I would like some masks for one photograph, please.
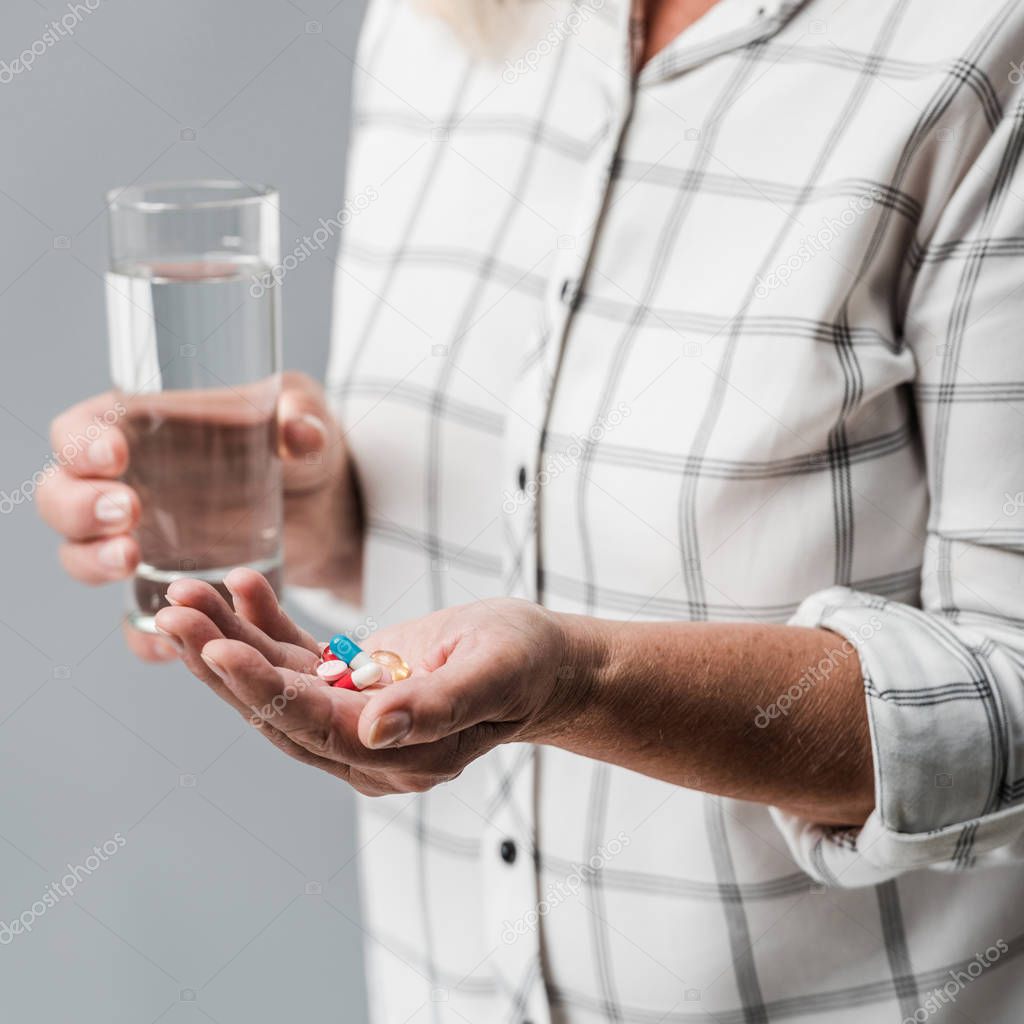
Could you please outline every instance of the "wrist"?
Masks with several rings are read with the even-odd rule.
[[[304,492],[285,491],[284,528],[286,582],[293,585],[329,591],[342,600],[355,605],[361,603],[364,533],[360,504],[349,466],[342,464],[329,472],[315,489]]]
[[[612,660],[612,647],[608,631],[599,620],[585,616],[551,612],[551,616],[559,631],[559,654],[549,699],[540,717],[532,742],[559,746],[571,743],[572,738],[584,732],[607,683],[607,673]]]

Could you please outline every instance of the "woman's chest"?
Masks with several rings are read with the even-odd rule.
[[[331,370],[372,517],[396,545],[429,552],[433,564],[468,563],[489,581],[526,541],[518,516],[527,509],[548,591],[587,608],[626,611],[675,571],[681,578],[663,611],[703,616],[738,604],[776,618],[818,580],[805,567],[812,563],[839,580],[869,579],[914,568],[924,510],[923,483],[907,389],[916,369],[899,341],[903,309],[914,270],[914,241],[957,176],[958,159],[939,135],[915,139],[920,110],[896,103],[844,58],[842,74],[826,68],[824,43],[798,60],[778,60],[769,47],[738,50],[668,80],[643,82],[632,99],[582,41],[600,46],[600,13],[523,66],[530,72],[453,68],[422,97],[422,119],[398,108],[381,88],[367,87],[351,184],[384,181],[377,201],[348,226],[339,304],[339,347]],[[902,80],[923,105],[943,77],[939,67]],[[695,582],[718,562],[719,600]],[[761,583],[745,582],[753,566]]]

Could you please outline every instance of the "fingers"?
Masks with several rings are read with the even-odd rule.
[[[191,671],[234,708],[273,745],[299,762],[320,769],[354,786],[367,795],[382,795],[395,791],[393,787],[363,771],[356,775],[344,756],[345,736],[354,737],[359,711],[366,697],[349,692],[333,697],[333,701],[344,705],[346,697],[352,704],[347,708],[332,707],[332,691],[315,676],[274,667],[252,648],[241,642],[224,639],[210,620],[195,609],[178,607],[161,610],[157,616],[158,627],[185,647],[181,658]],[[195,646],[204,635],[209,638],[195,655]],[[358,741],[350,740],[346,746],[359,750]]]
[[[98,480],[82,480],[62,471],[46,481],[37,494],[40,515],[49,525],[69,540],[60,549],[61,564],[73,578],[91,585],[127,578],[134,570],[140,558],[138,543],[127,533],[137,525],[140,514],[140,503],[134,491],[123,484]]]
[[[351,770],[349,766],[314,754],[292,740],[279,730],[267,723],[254,718],[251,724],[270,742],[284,753],[303,764],[317,768],[345,781],[351,783]]]
[[[128,463],[128,445],[124,433],[114,423],[124,412],[124,408],[112,393],[108,392],[88,399],[72,407],[54,419],[50,432],[51,444],[62,465],[73,475],[81,477],[116,478],[124,472]]]
[[[219,630],[207,616],[191,608],[171,607],[157,613],[157,627],[163,636],[153,638],[130,629],[129,645],[143,658],[145,649],[138,646],[143,641],[151,641],[158,651],[160,644],[167,645],[172,657],[181,656],[182,661],[193,674],[208,685],[215,694],[235,709],[273,745],[298,761],[319,768],[348,782],[349,767],[316,755],[291,739],[271,722],[276,705],[257,710],[269,711],[269,714],[259,714],[234,692],[201,655],[204,646],[214,640],[224,640]]]
[[[284,375],[284,387],[278,403],[277,416],[281,453],[284,463],[286,494],[299,494],[322,488],[331,478],[343,462],[344,452],[340,429],[327,405],[322,386],[311,378],[303,374],[291,372]]]
[[[270,663],[300,671],[312,671],[316,660],[312,653],[316,647],[296,646],[286,641],[281,642],[267,635],[255,625],[236,614],[223,597],[207,582],[185,579],[176,581],[168,587],[167,598],[172,605],[194,609],[210,619],[223,637],[241,641],[254,647]]]
[[[128,577],[139,562],[138,544],[127,535],[138,523],[141,511],[138,496],[130,487],[113,479],[124,472],[128,464],[128,445],[124,434],[115,424],[126,410],[111,392],[88,399],[58,416],[51,425],[51,442],[61,468],[42,483],[37,496],[38,509],[44,521],[69,541],[60,550],[61,563],[70,575],[85,583],[98,584]],[[147,660],[152,660],[154,641],[139,640],[130,646]]]
[[[374,693],[359,717],[358,737],[366,747],[376,750],[396,746],[407,746],[435,742],[478,724],[498,718],[503,710],[502,677],[486,659],[466,659],[461,662],[449,662],[435,671],[412,676]]]
[[[165,638],[142,632],[133,628],[126,622],[121,629],[126,644],[130,651],[143,661],[151,663],[156,663],[176,660],[178,656],[177,650]]]
[[[319,656],[320,649],[315,639],[294,623],[281,607],[276,594],[264,576],[254,570],[241,568],[230,572],[223,582],[232,596],[235,609],[238,615],[252,623],[271,638],[305,648]]]
[[[277,419],[286,456],[301,457],[308,453],[321,451],[327,442],[331,417],[321,385],[308,376],[293,371],[284,374],[282,392],[278,402]]]
[[[139,499],[133,489],[122,483],[99,480],[84,480],[67,473],[59,472],[50,477],[39,490],[37,499],[40,513],[45,522],[69,540],[80,541],[113,536],[131,531],[138,522],[141,510]]]
[[[267,722],[314,755],[348,764],[353,744],[346,738],[354,735],[356,718],[365,698],[360,694],[335,690],[314,676],[275,667],[259,652],[245,643],[224,639],[212,641],[203,648],[202,657],[211,670],[219,676],[237,699],[250,708],[254,717]]]
[[[59,555],[61,563],[66,572],[75,579],[86,584],[95,585],[128,578],[134,571],[140,560],[140,552],[135,538],[125,535],[108,539],[77,543],[65,543],[60,546]]]
[[[161,635],[163,642],[170,645],[187,669],[245,717],[249,717],[252,712],[226,686],[221,678],[203,661],[201,654],[203,647],[214,639],[223,639],[223,633],[208,616],[192,608],[182,607],[172,607],[159,610],[155,618],[155,627]]]

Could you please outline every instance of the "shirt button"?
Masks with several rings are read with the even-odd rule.
[[[527,471],[525,466],[520,466],[518,470],[517,479],[519,491],[525,491],[527,480]]]
[[[517,848],[515,842],[510,839],[504,839],[500,845],[500,856],[504,862],[511,865],[515,862],[517,855]]]
[[[570,307],[575,307],[579,297],[579,282],[573,280],[567,279],[562,282],[560,293],[561,302]]]

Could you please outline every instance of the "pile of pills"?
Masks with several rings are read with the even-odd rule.
[[[352,690],[362,690],[373,685],[404,680],[411,675],[411,669],[401,656],[391,651],[381,650],[367,654],[353,640],[342,634],[336,634],[321,651],[321,659],[316,670],[318,676],[334,687]]]

